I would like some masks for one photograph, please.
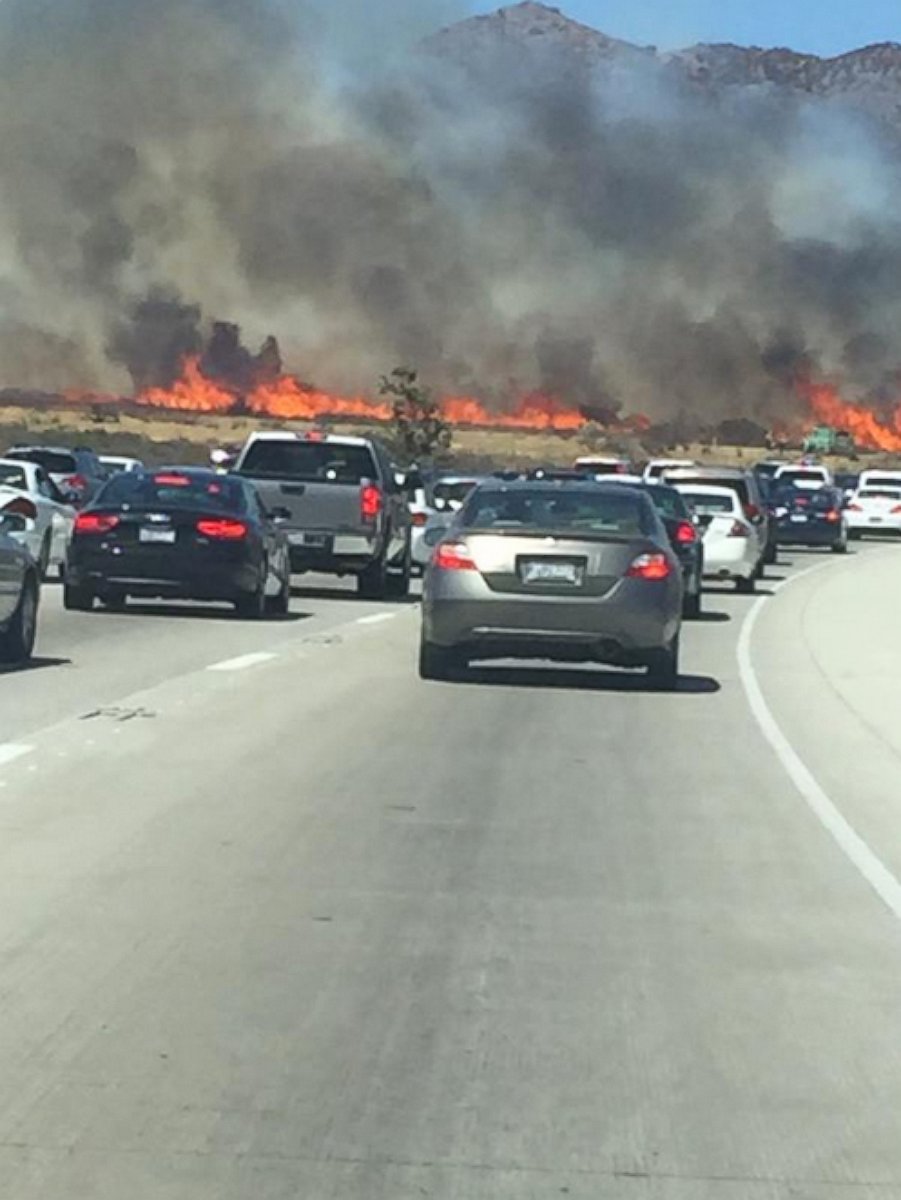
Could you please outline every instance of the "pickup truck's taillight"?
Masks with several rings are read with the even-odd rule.
[[[381,513],[383,505],[383,497],[381,489],[373,484],[367,484],[362,487],[360,496],[361,516],[365,521],[375,521]]]
[[[680,522],[675,531],[675,541],[680,544],[687,545],[694,543],[698,540],[697,532],[693,524],[689,520]]]

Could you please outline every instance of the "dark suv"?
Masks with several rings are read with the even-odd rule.
[[[75,449],[47,446],[17,446],[5,453],[4,458],[37,464],[44,469],[67,501],[77,507],[82,507],[94,498],[109,476],[98,457],[92,450],[80,447]]]

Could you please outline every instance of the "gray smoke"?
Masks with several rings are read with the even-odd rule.
[[[421,36],[460,13],[454,3],[264,0],[6,0],[0,7],[0,270],[2,382],[19,386],[125,388],[170,382],[181,355],[204,345],[214,319],[240,322],[252,346],[275,333],[287,368],[327,389],[371,390],[382,371],[404,361],[442,390],[476,393],[501,407],[517,393],[541,387],[576,403],[650,412],[771,415],[786,403],[787,383],[802,362],[843,375],[861,395],[882,392],[898,365],[894,333],[901,323],[901,225],[891,212],[901,181],[896,148],[873,127],[833,106],[760,93],[717,98],[688,88],[659,58],[636,54],[598,77],[547,54],[511,56],[492,47],[465,63],[417,45]],[[218,325],[217,353],[242,357],[228,325]]]

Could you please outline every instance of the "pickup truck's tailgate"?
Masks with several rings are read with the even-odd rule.
[[[307,532],[348,533],[371,533],[374,526],[363,518],[361,506],[361,489],[360,484],[325,483],[255,479],[254,483],[267,509],[286,509],[291,516],[282,525],[287,531],[298,530]]]

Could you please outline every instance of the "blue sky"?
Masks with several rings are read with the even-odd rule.
[[[832,55],[875,42],[901,41],[901,2],[897,0],[548,0],[567,14],[614,36],[667,48],[682,47],[698,41],[727,41],[745,45],[786,46],[803,51]],[[492,11],[501,1],[494,3],[477,0],[472,7],[478,11]]]

